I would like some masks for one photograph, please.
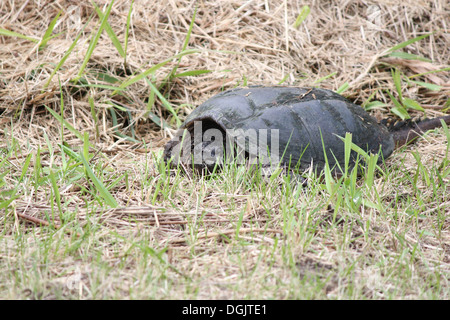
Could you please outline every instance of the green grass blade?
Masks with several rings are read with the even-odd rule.
[[[395,70],[391,70],[392,77],[397,91],[400,102],[403,103],[403,100],[401,82],[400,73],[398,69],[395,68]]]
[[[296,29],[300,28],[299,27],[305,19],[306,19],[310,12],[310,8],[308,5],[304,5],[301,10],[300,14],[297,16],[296,20],[293,25],[294,28]]]
[[[120,55],[124,58],[125,58],[125,52],[120,42],[110,24],[106,21],[104,27],[104,28],[112,42],[114,46]],[[97,14],[103,22],[104,16],[102,12],[95,2],[92,2],[95,8]]]
[[[110,84],[114,84],[118,82],[120,80],[116,77],[110,75],[112,74],[103,73],[105,72],[100,72],[90,71],[90,74],[92,74],[100,81],[106,82]]]
[[[196,50],[192,49],[193,50],[187,50],[173,56],[165,60],[137,75],[129,79],[122,83],[118,88],[123,89],[145,78],[149,75],[165,65],[170,62],[174,59],[181,57],[185,55],[191,54],[199,52],[200,51]],[[117,90],[112,93],[112,95],[117,94]]]
[[[350,160],[352,141],[352,134],[348,132],[347,132],[344,139],[344,144],[345,148],[344,149],[344,167],[345,165],[344,172],[344,179],[347,178],[348,174],[348,169]]]
[[[27,36],[16,32],[10,31],[6,29],[0,28],[0,35],[11,37],[15,37],[27,40],[35,43],[39,43],[40,40],[30,37]]]
[[[46,109],[60,122],[65,124],[63,125],[74,134],[81,140],[83,141],[83,135],[77,130],[67,121],[61,116],[55,112],[55,111],[50,108],[46,106],[45,105]]]
[[[83,154],[85,158],[85,159],[89,159],[89,136],[87,132],[84,132],[83,141]]]
[[[198,7],[196,3],[194,11],[186,36],[185,40],[182,47],[181,52],[182,52],[186,51],[191,35],[194,23],[195,23],[195,19]],[[163,83],[164,84],[166,83],[167,79],[170,79],[175,75],[181,61],[181,56],[180,58],[179,56],[178,61],[172,70],[164,80]]]
[[[29,167],[32,155],[30,152],[26,158],[26,159],[22,168],[21,176],[20,177],[18,181],[18,183],[19,185],[22,181]]]
[[[114,86],[110,85],[96,84],[81,84],[83,85],[79,85],[76,87],[85,88],[96,88],[108,90],[119,91],[125,90],[124,89]]]
[[[149,68],[143,72],[124,82],[118,87],[122,89],[123,89],[145,78],[149,75],[170,62],[174,59],[190,54],[196,53],[200,51],[196,50],[186,50],[167,59],[157,64],[150,68]],[[113,93],[113,95],[117,93],[115,90]]]
[[[322,147],[323,152],[324,156],[325,164],[323,171],[324,173],[326,189],[331,196],[334,192],[333,184],[334,185],[330,167],[329,165],[325,144],[323,140],[322,132],[321,131],[319,127],[319,132],[321,137]]]
[[[373,91],[369,97],[363,102],[361,106],[366,110],[367,110],[367,107],[371,102],[374,97],[378,92],[378,90],[374,90],[376,91]]]
[[[82,153],[79,156],[83,164],[87,174],[90,179],[94,184],[101,196],[108,205],[114,208],[118,207],[118,204],[115,199],[110,193],[100,180],[98,179],[90,167],[87,160],[86,159]]]
[[[187,47],[189,43],[190,38],[195,20],[198,7],[198,5],[196,4],[192,18],[190,24],[185,40],[183,44],[182,51],[186,50]]]
[[[447,149],[449,149],[450,147],[450,130],[447,125],[443,119],[440,120],[441,124],[441,125],[446,135],[447,139]]]
[[[284,83],[289,77],[289,73],[285,75],[277,84],[278,85],[280,85]]]
[[[150,91],[147,104],[146,106],[146,110],[150,113],[153,108],[153,105],[154,107],[156,101],[155,96],[155,94],[153,90],[150,90]],[[153,74],[151,82],[156,82],[156,78]]]
[[[339,87],[336,91],[336,93],[341,94],[347,90],[349,86],[348,82],[345,82],[344,84]]]
[[[126,112],[130,112],[126,109],[124,108],[123,107],[111,102],[107,102],[114,107],[107,109],[110,111],[111,117],[113,124],[114,131],[115,135],[116,135],[129,141],[136,143],[140,143],[142,141],[139,141],[133,138],[123,134],[117,128],[119,124],[117,120],[117,116],[114,108],[116,108],[120,110]]]
[[[195,76],[203,74],[210,73],[213,71],[211,70],[191,70],[193,71],[188,71],[180,73],[177,74],[173,76],[173,78],[182,77],[191,76]]]
[[[161,183],[161,179],[160,178],[157,182],[154,192],[151,204],[154,205],[155,205],[157,198],[158,194],[159,195],[162,182]]]
[[[2,189],[2,188],[6,183],[4,182],[4,178],[10,171],[11,170],[7,170],[5,173],[3,169],[0,172],[3,172],[1,173],[0,174],[0,189],[1,191]],[[2,192],[0,191],[0,196]],[[1,169],[1,165],[0,167]]]
[[[401,118],[402,120],[409,119],[410,117],[409,113],[407,111],[393,95],[388,91],[386,91],[394,104],[394,108],[391,109],[391,112],[395,114]]]
[[[17,182],[17,184],[10,195],[10,199],[7,200],[0,203],[0,209],[5,209],[11,202],[20,197],[19,195],[16,195],[19,187],[28,170],[31,160],[32,155],[30,152],[26,158],[24,164],[22,168],[21,174]],[[4,192],[0,192],[0,196],[2,193]]]
[[[51,156],[52,158],[54,153],[52,145],[45,130],[43,132],[44,138],[46,142],[49,153]]]
[[[51,35],[53,31],[57,21],[61,13],[61,11],[59,11],[55,17],[50,23],[39,45],[39,50],[41,50],[46,46],[47,42],[51,39]]]
[[[80,156],[78,154],[68,147],[62,144],[58,145],[60,146],[64,153],[74,160],[78,163],[81,164],[82,162]]]
[[[54,200],[57,204],[58,209],[59,213],[59,217],[61,222],[65,221],[63,219],[61,202],[61,198],[55,174],[51,168],[50,167],[50,171],[49,176],[53,191],[54,199]],[[54,217],[52,217],[53,219],[54,221]]]
[[[450,67],[447,67],[439,69],[435,70],[432,70],[422,73],[412,75],[408,77],[410,79],[422,76],[429,74],[437,73],[442,72],[450,71]]]
[[[56,73],[62,66],[70,55],[75,47],[85,28],[89,23],[94,15],[91,15],[87,22],[83,27],[81,31],[79,32],[69,48],[64,55],[50,75],[48,80],[47,81],[44,86],[44,90],[43,91],[47,88],[53,77]]]
[[[337,73],[338,72],[334,72],[330,74],[318,79],[319,80],[314,81],[313,84],[317,84],[323,81],[336,75]]]
[[[419,171],[422,175],[423,180],[428,187],[429,187],[431,182],[430,180],[430,176],[429,172],[425,167],[422,162],[420,156],[418,152],[412,152],[412,154],[415,159],[417,163],[417,170],[419,174]]]
[[[74,82],[78,81],[81,77],[86,67],[88,62],[90,59],[97,44],[101,34],[104,29],[111,11],[114,0],[112,0],[106,10],[105,14],[104,14],[100,24],[99,28],[95,34],[94,34],[90,43],[87,51],[85,55],[85,58],[81,66],[77,76],[74,80]]]
[[[448,155],[449,155],[450,147],[450,131],[447,125],[443,119],[440,120],[440,121],[445,134],[447,139],[447,146],[445,156],[440,166],[439,167],[444,169],[442,174],[445,177],[450,174],[450,167],[449,165],[450,159]]]
[[[166,108],[174,117],[176,121],[177,127],[181,125],[181,121],[175,111],[171,105],[167,100],[159,91],[151,82],[147,77],[146,79],[147,83],[150,87],[152,91],[156,94]]]
[[[423,39],[433,34],[434,32],[426,34],[425,34],[403,42],[389,49],[387,49],[385,55],[389,54],[393,52],[403,48],[407,46]]]
[[[2,150],[0,149],[0,155],[3,155],[3,157],[0,157],[0,168],[1,168],[6,164],[4,163],[8,162],[8,158],[11,157],[13,150],[11,149],[7,151],[3,152],[1,152]]]
[[[169,128],[170,128],[170,125],[163,119],[162,119],[158,116],[152,112],[151,111],[147,111],[147,115],[150,120],[151,120],[156,124],[164,129]]]
[[[404,106],[410,109],[412,109],[424,112],[425,111],[423,107],[421,107],[419,103],[409,98],[404,98],[403,101]]]
[[[91,114],[93,118],[95,127],[96,136],[96,140],[98,140],[100,136],[97,113],[95,109],[95,105],[92,96],[89,96],[88,101],[90,106]]]
[[[367,111],[377,108],[383,107],[388,105],[384,103],[379,101],[372,101],[368,103],[367,103],[364,108]]]
[[[361,157],[368,163],[370,160],[371,155],[370,155],[360,147],[355,144],[352,141],[351,144],[351,150],[355,151]],[[346,142],[345,138],[336,135],[339,139],[345,143],[347,143]],[[383,171],[380,166],[376,165],[377,170],[379,170],[380,172],[384,172]]]
[[[377,164],[378,158],[378,154],[374,154],[376,155],[370,155],[367,167],[365,179],[365,182],[368,188],[371,189],[373,185],[373,183],[375,179],[375,172]]]
[[[9,199],[4,201],[0,203],[0,209],[6,209],[15,199],[20,198],[20,195],[16,195],[16,192],[14,192]]]
[[[428,62],[432,62],[433,61],[427,58],[412,54],[403,52],[396,51],[391,53],[387,56],[394,57],[409,60],[416,60]]]
[[[60,116],[61,130],[61,143],[64,143],[64,120],[63,122],[64,116],[63,118],[64,112],[64,103],[63,92],[60,79],[58,79],[59,86],[60,90],[60,110],[61,118]]]
[[[409,81],[414,83],[420,86],[427,88],[429,90],[434,91],[438,91],[442,90],[443,87],[438,85],[433,84],[420,81],[413,80],[409,80]]]
[[[396,115],[400,117],[403,120],[409,119],[411,118],[408,112],[401,106],[399,107],[395,107],[391,109],[391,112]]]
[[[34,178],[35,184],[34,182],[35,192],[37,192],[40,185],[39,183],[41,171],[42,171],[41,158],[41,151],[40,147],[38,147],[36,152],[35,159],[34,167],[35,169]]]

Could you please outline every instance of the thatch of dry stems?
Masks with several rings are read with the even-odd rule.
[[[182,118],[197,105],[221,90],[240,84],[274,85],[285,79],[284,84],[303,86],[313,85],[315,81],[332,73],[336,74],[319,84],[323,87],[335,90],[347,81],[350,85],[346,95],[359,104],[376,91],[374,98],[391,104],[382,90],[394,88],[390,71],[392,66],[399,68],[406,76],[440,69],[449,65],[450,49],[449,19],[450,9],[446,0],[424,1],[419,0],[395,1],[325,1],[313,0],[308,3],[312,12],[298,29],[292,26],[303,5],[300,1],[285,0],[271,1],[202,1],[172,0],[168,1],[136,1],[133,6],[126,64],[117,52],[106,32],[102,34],[83,78],[90,84],[106,83],[97,74],[107,74],[123,81],[131,74],[142,71],[172,56],[181,50],[197,2],[198,10],[188,47],[201,50],[198,54],[182,57],[179,72],[205,69],[213,71],[196,77],[177,78],[166,88],[164,93]],[[115,137],[107,102],[114,98],[133,113],[138,141],[144,139],[151,149],[158,150],[167,140],[167,133],[144,117],[150,90],[145,80],[136,83],[121,96],[111,97],[107,90],[81,88],[71,82],[76,76],[85,55],[92,34],[98,29],[99,19],[94,13],[92,20],[87,23],[94,9],[90,1],[18,1],[8,0],[0,2],[0,27],[32,37],[40,39],[53,18],[61,12],[54,31],[58,36],[50,40],[44,50],[38,50],[37,43],[13,37],[0,36],[0,124],[14,122],[14,137],[34,150],[46,144],[43,133],[47,134],[51,141],[60,141],[60,122],[46,111],[44,105],[59,111],[61,93],[65,102],[65,117],[79,132],[88,132],[100,150],[111,155],[110,165],[119,170],[132,167],[128,159],[141,156],[142,149]],[[404,95],[413,98],[426,108],[428,117],[439,114],[448,98],[450,87],[449,71],[427,74],[417,79],[441,86],[442,90],[435,92],[416,86],[403,87]],[[130,2],[117,0],[114,5],[108,21],[122,43],[125,38],[126,23]],[[385,57],[379,54],[399,43],[430,32],[432,36],[406,47],[403,51],[430,59],[432,62]],[[61,60],[80,31],[81,36],[76,46],[47,88],[44,87],[57,62]],[[152,107],[152,112],[167,119],[174,128],[174,121],[158,100]],[[146,205],[129,195],[118,195],[121,204],[141,206]],[[90,111],[89,97],[93,98],[99,114],[99,122],[96,130]],[[159,69],[155,75],[156,83],[161,83],[174,64]],[[145,219],[151,224],[165,224],[163,216],[147,214]],[[77,145],[81,143],[72,133],[65,132],[66,143]],[[386,115],[390,107],[376,111],[377,116]],[[124,133],[129,134],[128,123],[120,123]],[[97,4],[102,8],[110,1],[98,0]],[[21,214],[31,214],[24,208]],[[184,223],[180,217],[176,223]],[[22,206],[29,209],[29,203]],[[39,194],[35,198],[39,203]]]

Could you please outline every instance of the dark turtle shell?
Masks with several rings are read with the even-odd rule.
[[[237,88],[220,93],[203,103],[190,114],[172,141],[167,144],[164,153],[164,158],[167,162],[174,154],[174,146],[178,145],[182,134],[185,128],[192,134],[195,122],[199,121],[204,124],[203,131],[213,128],[219,129],[223,132],[248,132],[253,129],[258,133],[267,131],[267,137],[271,137],[271,132],[277,129],[278,143],[278,156],[282,164],[294,166],[298,164],[303,169],[313,164],[321,168],[325,165],[324,148],[326,152],[328,161],[332,167],[337,162],[342,168],[344,164],[344,142],[338,137],[345,137],[347,132],[352,133],[352,142],[367,152],[377,153],[381,150],[385,159],[393,152],[395,146],[393,138],[385,126],[380,124],[361,107],[350,102],[340,95],[329,90],[312,88],[282,87],[250,87],[248,88]],[[241,143],[241,147],[245,149],[247,156],[255,153],[255,149],[249,148],[249,141],[246,136],[245,145]],[[267,144],[269,152],[273,152],[272,147],[273,141],[269,138]],[[352,152],[350,165],[354,164],[357,155]],[[193,152],[195,146],[192,142],[190,151]],[[204,143],[199,146],[208,146]]]

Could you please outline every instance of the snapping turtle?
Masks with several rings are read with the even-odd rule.
[[[440,126],[440,118],[450,125],[450,116],[415,122],[410,122],[408,126],[390,128],[378,122],[361,107],[350,102],[340,95],[329,90],[313,88],[283,87],[248,87],[229,90],[216,95],[202,104],[191,113],[172,139],[166,144],[164,152],[164,161],[192,167],[192,160],[195,169],[207,169],[211,171],[217,163],[221,164],[231,156],[234,160],[239,156],[248,160],[257,160],[265,165],[280,165],[306,169],[312,164],[322,169],[325,164],[324,149],[331,168],[336,164],[344,168],[344,142],[338,137],[344,137],[347,131],[352,133],[352,142],[367,152],[377,153],[381,150],[384,158],[389,157],[395,148],[407,143],[424,131]],[[354,166],[357,154],[351,151],[350,166]]]

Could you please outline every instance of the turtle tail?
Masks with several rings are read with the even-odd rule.
[[[417,121],[409,120],[399,122],[393,125],[387,125],[388,129],[393,136],[396,148],[408,144],[412,142],[419,136],[425,132],[442,126],[440,121],[443,120],[446,124],[450,125],[450,115],[431,119],[421,120]]]

